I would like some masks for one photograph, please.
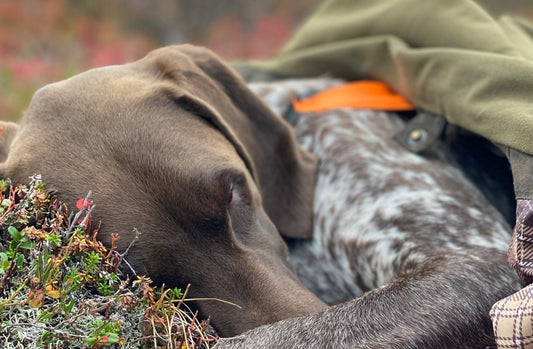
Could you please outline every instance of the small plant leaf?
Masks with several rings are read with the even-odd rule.
[[[52,244],[58,247],[61,245],[61,238],[59,235],[53,234],[49,234],[51,235],[47,235],[46,239]]]
[[[10,264],[9,260],[6,260],[2,261],[2,269],[5,270],[3,271],[8,270]]]
[[[53,287],[55,286],[51,285],[48,285],[45,287],[45,291],[46,295],[55,299],[56,299],[60,298],[61,294],[60,291]]]
[[[9,226],[8,229],[7,229],[13,240],[13,241],[18,242],[22,237],[21,233],[20,232],[17,228],[13,226]]]
[[[15,263],[18,268],[21,268],[23,266],[24,262],[24,255],[20,253],[18,253],[15,258]]]
[[[107,333],[106,336],[101,339],[102,342],[104,342],[103,338],[107,337],[107,341],[105,343],[108,345],[114,344],[119,342],[120,338],[117,334],[113,333]]]
[[[28,250],[34,248],[35,244],[33,242],[29,241],[25,241],[25,242],[20,243],[18,247],[21,249],[26,249]]]
[[[42,306],[43,302],[44,294],[41,289],[34,291],[30,291],[29,296],[28,294],[27,302],[30,306],[34,308],[38,308]]]
[[[92,346],[93,345],[95,344],[98,339],[97,337],[91,336],[92,337],[84,338],[83,337],[83,341],[84,341],[88,344]]]
[[[70,312],[73,308],[75,304],[76,300],[74,299],[72,299],[69,303],[64,305],[63,309],[66,313]]]

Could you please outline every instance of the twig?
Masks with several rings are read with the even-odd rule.
[[[138,276],[134,269],[127,261],[124,257],[127,255],[130,249],[140,237],[141,234],[136,227],[133,230],[135,235],[131,242],[129,244],[125,251],[122,254],[117,251],[116,252],[120,258],[120,259],[117,265],[117,269],[121,264],[123,260],[132,272],[134,276]]]
[[[84,226],[87,222],[88,218],[96,205],[92,204],[88,209],[87,204],[92,193],[90,190],[88,193],[84,199],[83,205],[81,209],[75,214],[71,212],[68,219],[68,226],[66,230],[63,235],[64,241],[62,242],[66,243],[70,238],[73,233],[73,229],[75,225]],[[81,223],[77,224],[80,218],[86,211],[86,215]]]
[[[10,204],[5,210],[0,218],[0,221],[3,221],[7,216],[15,207],[15,191],[13,187],[11,187],[10,190],[10,197],[9,195]]]
[[[9,304],[17,295],[26,285],[27,284],[27,280],[25,280],[11,295],[10,297],[0,303],[0,307],[3,307]]]
[[[242,309],[242,307],[232,302],[221,299],[215,298],[186,298],[188,299],[183,299],[171,301],[173,302],[177,302],[200,301],[217,301],[226,304],[234,306],[240,309]]]

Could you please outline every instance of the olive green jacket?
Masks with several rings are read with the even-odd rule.
[[[445,117],[448,122],[462,127],[487,138],[504,148],[512,166],[517,198],[533,198],[533,158],[527,154],[533,154],[533,25],[524,20],[505,16],[496,20],[472,0],[328,0],[313,14],[276,57],[270,60],[252,63],[256,68],[284,76],[314,76],[326,73],[349,80],[364,79],[377,79],[385,82],[393,89],[407,98],[419,108]]]

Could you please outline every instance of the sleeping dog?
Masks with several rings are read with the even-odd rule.
[[[236,338],[222,341],[221,348],[287,347],[296,348],[484,348],[494,344],[488,311],[494,300],[520,287],[514,272],[506,265],[506,253],[511,233],[509,225],[459,168],[452,146],[440,141],[422,155],[412,154],[394,140],[394,135],[404,128],[405,120],[393,113],[339,109],[301,117],[294,127],[300,144],[318,157],[319,163],[314,209],[314,238],[309,241],[291,241],[291,256],[300,278],[308,288],[329,304],[339,304],[319,314],[284,321],[257,329]],[[304,96],[343,83],[332,79],[312,79],[249,84],[250,88],[259,95],[279,114],[285,114],[295,96]],[[487,183],[494,198],[497,193],[492,182],[478,176],[478,183]],[[506,201],[503,191],[497,200]],[[463,157],[467,149],[460,149]]]
[[[326,118],[302,118],[296,128],[301,147],[289,125],[273,113],[228,67],[207,50],[186,45],[162,48],[135,63],[92,70],[38,90],[19,126],[7,125],[1,143],[0,175],[21,183],[36,172],[69,206],[92,189],[94,201],[93,220],[102,222],[101,232],[119,232],[122,250],[131,242],[134,227],[142,232],[141,239],[130,249],[127,258],[137,274],[147,274],[156,282],[179,287],[191,282],[190,296],[219,298],[236,303],[239,307],[206,300],[195,304],[204,316],[211,316],[214,327],[225,338],[216,346],[234,348],[247,347],[454,348],[482,347],[493,343],[488,312],[492,303],[516,290],[520,285],[504,262],[509,230],[502,217],[467,179],[440,154],[423,158],[399,148],[389,136],[403,125],[401,119],[382,113],[338,111]],[[289,100],[291,91],[282,86],[269,96]],[[299,83],[306,90],[334,81]],[[290,239],[294,269],[284,238]],[[104,244],[110,237],[100,234]],[[320,158],[320,166],[310,151]]]

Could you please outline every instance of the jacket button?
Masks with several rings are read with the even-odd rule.
[[[409,134],[409,141],[417,143],[422,141],[426,139],[427,135],[427,131],[423,129],[413,129]]]

